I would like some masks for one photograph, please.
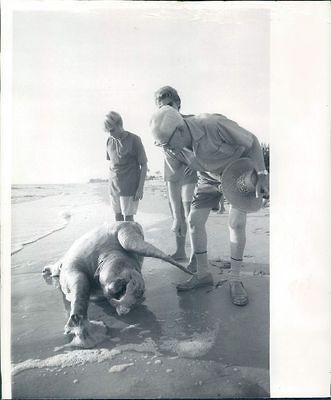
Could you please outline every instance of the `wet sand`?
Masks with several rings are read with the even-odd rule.
[[[233,306],[229,296],[223,260],[229,260],[229,245],[227,225],[227,214],[212,213],[208,221],[208,246],[211,270],[214,277],[214,287],[198,289],[192,292],[177,294],[175,283],[188,278],[183,272],[170,265],[156,259],[145,259],[143,270],[146,286],[146,301],[126,315],[119,317],[106,302],[91,302],[89,309],[89,319],[104,322],[107,328],[104,341],[92,349],[62,348],[70,339],[62,334],[67,315],[62,296],[54,280],[47,283],[40,273],[44,265],[56,261],[68,248],[77,237],[112,217],[106,202],[99,202],[87,212],[83,209],[75,214],[66,228],[27,246],[12,257],[14,268],[12,272],[12,332],[13,398],[202,398],[233,397],[268,397],[269,388],[269,209],[263,209],[248,216],[247,241],[245,256],[244,282],[250,296],[250,303],[244,308]],[[148,183],[136,220],[143,225],[146,239],[168,253],[174,251],[174,238],[170,230],[171,222],[164,187],[154,183]],[[92,203],[97,198],[106,198],[106,184],[94,184],[94,189],[88,192]]]

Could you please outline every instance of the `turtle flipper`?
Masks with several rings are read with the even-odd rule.
[[[139,228],[139,224],[123,224],[118,231],[117,236],[118,236],[118,240],[121,245],[125,250],[130,251],[145,257],[149,257],[161,259],[175,266],[180,269],[184,272],[193,275],[193,273],[189,271],[183,266],[174,260],[168,255],[150,243],[145,241],[142,232]]]

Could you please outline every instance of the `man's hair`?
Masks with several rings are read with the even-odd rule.
[[[178,109],[179,110],[181,106],[181,100],[176,89],[175,89],[170,86],[165,86],[158,89],[155,93],[155,102],[158,107],[160,107],[166,105],[172,106],[175,104],[177,105]]]
[[[114,111],[110,111],[106,116],[105,125],[106,123],[106,122],[110,120],[116,123],[117,126],[119,126],[123,127],[123,122],[122,117],[118,113]]]

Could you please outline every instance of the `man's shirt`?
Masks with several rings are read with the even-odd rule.
[[[250,132],[241,127],[235,122],[220,114],[202,114],[186,118],[185,117],[184,121],[192,137],[192,150],[184,149],[179,153],[175,153],[170,150],[165,150],[167,162],[174,177],[177,171],[184,163],[190,168],[199,171],[218,174],[217,175],[221,174],[229,163],[241,157],[247,156],[249,151],[253,144],[254,139],[254,135]],[[170,173],[169,180],[173,180]]]

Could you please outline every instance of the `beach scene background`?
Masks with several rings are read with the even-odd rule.
[[[146,182],[144,197],[140,204],[136,219],[143,227],[146,239],[167,253],[174,252],[175,238],[170,228],[172,223],[162,175],[163,159],[162,152],[154,147],[148,121],[155,110],[154,91],[165,84],[175,87],[181,96],[183,113],[221,113],[257,135],[262,143],[269,143],[269,11],[262,8],[231,8],[210,3],[208,7],[172,3],[160,8],[158,3],[109,2],[105,6],[91,1],[86,8],[71,3],[50,9],[44,3],[30,9],[18,8],[12,15],[12,134],[6,145],[11,158],[11,265],[12,335],[11,339],[12,391],[14,397],[37,398],[121,398],[266,396],[269,391],[269,212],[267,208],[249,216],[245,262],[245,285],[252,298],[250,304],[243,309],[233,306],[228,293],[226,263],[229,259],[228,212],[222,214],[212,213],[207,223],[210,266],[216,284],[211,288],[179,296],[174,285],[187,278],[183,272],[158,260],[146,259],[142,268],[147,288],[145,302],[126,316],[119,318],[108,304],[91,302],[89,318],[100,339],[96,348],[88,350],[67,347],[71,339],[62,335],[68,312],[56,279],[45,280],[41,274],[43,267],[58,260],[77,238],[100,224],[114,221],[109,205],[107,190],[108,167],[105,147],[107,135],[103,130],[104,116],[111,110],[119,112],[123,119],[125,129],[141,136],[147,155],[150,179]]]
[[[94,349],[82,349],[68,346],[71,340],[62,333],[68,316],[66,307],[56,279],[44,279],[41,273],[43,267],[58,260],[77,238],[91,229],[105,222],[112,223],[114,219],[109,205],[107,182],[101,181],[87,184],[44,185],[15,185],[12,189],[12,390],[13,398],[124,398],[191,397],[266,396],[269,392],[269,337],[268,291],[269,283],[269,207],[249,215],[247,249],[245,260],[244,279],[252,298],[245,310],[232,305],[226,283],[227,270],[222,262],[229,260],[227,220],[229,204],[224,214],[212,213],[208,223],[210,268],[214,277],[214,286],[181,295],[177,294],[175,284],[188,278],[183,272],[159,260],[145,258],[143,273],[146,284],[146,300],[125,316],[118,317],[114,309],[104,302],[90,302],[89,319],[98,326],[99,343]],[[164,181],[160,178],[147,180],[144,195],[135,220],[143,226],[146,240],[168,253],[174,251],[175,239],[170,230],[172,221],[169,210]],[[187,240],[187,255],[191,251]],[[259,322],[256,326],[257,314]]]
[[[182,113],[219,112],[255,133],[261,142],[271,143],[271,180],[272,208],[271,217],[270,388],[273,397],[325,397],[330,395],[330,245],[330,220],[324,216],[330,205],[329,65],[329,4],[325,2],[252,2],[153,2],[50,2],[2,1],[2,50],[1,170],[2,250],[2,380],[4,397],[10,398],[13,371],[13,390],[16,396],[69,398],[161,395],[218,396],[220,383],[221,395],[252,394],[267,393],[268,345],[268,274],[260,272],[269,261],[268,210],[249,215],[244,275],[251,302],[245,309],[232,308],[223,278],[222,259],[228,257],[227,215],[212,213],[208,221],[209,255],[217,289],[180,298],[172,284],[184,279],[183,273],[161,262],[145,259],[144,270],[147,287],[146,307],[132,314],[132,320],[121,320],[108,309],[91,303],[90,318],[114,328],[93,351],[62,348],[68,341],[62,333],[67,316],[56,282],[45,282],[40,273],[43,266],[60,257],[81,234],[112,217],[108,207],[106,183],[87,184],[91,178],[106,179],[104,116],[112,108],[123,116],[125,128],[140,135],[148,154],[151,175],[162,170],[162,155],[154,148],[149,132],[149,119],[154,110],[153,92],[164,84],[174,86],[182,97]],[[162,184],[148,182],[137,218],[144,226],[146,238],[166,251],[173,251],[174,237],[170,231],[171,221]],[[163,332],[144,342],[146,319],[156,328],[150,332]],[[167,347],[169,358],[151,358],[161,352],[155,342]],[[192,363],[192,345],[202,350]],[[12,349],[8,333],[12,322]],[[9,207],[12,184],[12,213]],[[11,291],[8,275],[12,272]],[[100,339],[106,335],[100,327]]]

